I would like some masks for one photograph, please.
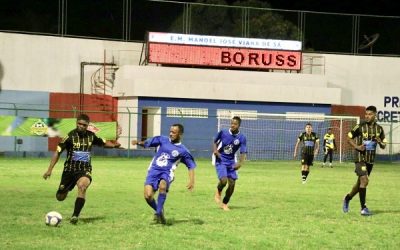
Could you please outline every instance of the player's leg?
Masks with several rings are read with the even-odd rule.
[[[305,183],[306,179],[307,162],[306,155],[304,154],[302,154],[301,165],[301,173],[303,185]]]
[[[157,205],[155,200],[154,197],[155,192],[152,185],[146,184],[144,187],[144,197],[148,205],[155,211],[157,210]]]
[[[75,224],[78,222],[78,218],[83,207],[84,207],[86,199],[86,191],[90,185],[91,183],[91,177],[85,175],[80,177],[76,183],[76,185],[78,190],[78,194],[76,200],[75,199],[74,211],[70,221],[71,223]]]
[[[373,164],[367,163],[366,164],[368,175],[368,177],[371,173],[373,168]]]
[[[366,195],[367,187],[369,180],[368,181],[368,176],[367,174],[365,175],[360,177],[360,183],[359,194],[361,209],[361,214],[364,215],[369,215],[369,212],[366,206]]]
[[[310,166],[314,165],[313,164],[313,155],[304,155],[302,163],[302,180],[303,184],[305,184],[310,171],[309,165]]]
[[[333,167],[332,164],[333,154],[333,150],[331,149],[328,150],[329,158],[329,163],[331,164],[329,164],[331,168]]]
[[[166,220],[164,216],[163,209],[164,211],[164,206],[166,199],[168,187],[168,181],[164,179],[161,179],[159,185],[159,192],[157,202],[156,216],[157,216],[160,223],[162,224],[166,224]]]
[[[360,184],[360,178],[358,177],[356,182],[353,186],[351,191],[347,194],[345,196],[343,200],[343,212],[347,213],[349,210],[349,203],[355,195],[359,192]]]
[[[215,193],[214,198],[217,204],[220,205],[221,203],[221,194],[223,190],[227,184],[228,180],[227,175],[227,168],[225,165],[221,164],[216,164],[216,168],[218,179],[219,181],[217,185],[217,189]]]
[[[154,197],[155,192],[158,190],[160,175],[159,177],[159,172],[156,171],[149,168],[144,185],[144,198],[149,206],[155,211],[157,210],[157,205],[155,200]]]
[[[222,201],[222,206],[221,206],[223,210],[228,211],[230,210],[227,204],[229,203],[230,199],[234,192],[236,179],[228,178],[228,186],[226,190],[225,195]]]
[[[325,147],[324,149],[324,154],[323,163],[322,167],[324,167],[328,157],[328,151]]]
[[[59,201],[61,201],[65,200],[69,192],[69,191],[73,189],[76,183],[72,173],[70,172],[63,172],[59,186],[59,187],[56,193],[56,199]]]

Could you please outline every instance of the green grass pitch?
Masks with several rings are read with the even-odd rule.
[[[368,217],[361,217],[358,195],[351,201],[349,214],[344,214],[341,209],[342,199],[356,180],[352,163],[335,164],[333,168],[320,168],[320,162],[316,162],[310,173],[307,184],[301,184],[299,161],[281,161],[247,162],[240,171],[235,192],[230,203],[231,211],[225,212],[218,208],[213,199],[217,181],[215,171],[209,160],[197,159],[195,191],[189,193],[185,188],[188,179],[186,167],[181,164],[176,172],[176,181],[172,184],[165,206],[167,225],[152,224],[153,212],[143,199],[143,184],[150,159],[144,158],[134,159],[93,157],[93,182],[87,193],[87,201],[77,225],[71,225],[69,221],[76,195],[75,188],[63,203],[56,201],[55,194],[61,175],[63,159],[57,164],[49,181],[41,178],[51,159],[30,159],[0,158],[0,249],[398,249],[400,245],[400,198],[398,186],[400,175],[398,163],[376,163],[373,170],[367,192],[367,205],[374,214]],[[44,224],[44,214],[53,210],[60,212],[65,217],[60,227],[49,227]]]

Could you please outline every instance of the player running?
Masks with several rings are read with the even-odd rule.
[[[225,211],[229,211],[228,203],[234,191],[235,183],[238,178],[237,172],[245,162],[247,152],[246,139],[245,135],[241,134],[239,130],[241,123],[241,117],[236,116],[231,119],[231,125],[229,130],[225,129],[218,132],[213,141],[213,163],[216,167],[217,175],[219,180],[214,198],[218,205]],[[221,194],[227,183],[228,185],[223,199],[221,202]],[[236,157],[236,153],[240,148],[240,159],[238,163]]]
[[[156,136],[145,141],[132,140],[132,145],[138,145],[146,148],[151,147],[156,147],[157,149],[155,155],[150,164],[144,186],[144,197],[149,206],[156,212],[154,218],[157,223],[166,224],[166,220],[164,214],[164,206],[169,188],[174,178],[174,171],[179,163],[180,162],[186,165],[189,171],[189,182],[186,187],[191,191],[194,189],[195,175],[195,170],[196,164],[190,152],[181,142],[182,136],[184,132],[184,127],[180,124],[173,124],[170,128],[169,137],[163,136]],[[159,191],[157,201],[155,201],[154,196],[157,190]]]

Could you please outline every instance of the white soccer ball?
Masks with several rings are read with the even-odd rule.
[[[55,211],[50,211],[52,212],[48,212],[45,217],[45,224],[49,226],[53,226],[55,227],[59,225],[61,223],[62,219],[62,215],[59,213]]]

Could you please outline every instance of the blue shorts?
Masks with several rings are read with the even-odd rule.
[[[148,172],[144,185],[151,185],[154,191],[157,191],[159,187],[159,184],[162,179],[166,181],[167,183],[167,190],[168,190],[170,185],[174,179],[174,173],[173,171],[167,172],[169,171],[162,171],[153,169],[149,169]]]
[[[223,179],[221,178],[226,177],[234,180],[238,179],[237,171],[234,169],[234,165],[230,165],[228,166],[220,163],[216,163],[216,170],[218,178],[219,179]]]

